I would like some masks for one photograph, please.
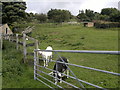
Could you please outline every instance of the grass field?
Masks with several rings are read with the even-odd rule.
[[[2,50],[0,50],[0,90],[2,87]]]
[[[39,40],[40,42],[39,48],[41,49],[45,49],[48,45],[52,45],[53,49],[56,50],[114,50],[118,50],[118,30],[116,29],[99,29],[83,27],[82,25],[70,25],[66,24],[62,25],[46,24],[26,24],[26,26],[30,26],[34,25],[36,27],[35,28],[30,36]],[[62,56],[64,56],[68,58],[70,62],[71,63],[79,65],[82,65],[94,68],[96,68],[113,72],[118,72],[118,55],[112,55],[94,54],[66,53],[58,53]],[[94,84],[98,85],[102,87],[109,88],[117,88],[118,86],[118,76],[116,76],[95,71],[70,66],[71,69],[75,74],[78,78]],[[25,75],[23,75],[23,78],[17,77],[20,81],[19,80],[20,84],[21,85],[17,84],[16,87],[29,87],[33,88],[46,87],[48,87],[40,83],[38,87],[38,84],[39,82],[33,80],[33,67],[28,66],[25,72]],[[65,80],[75,85],[79,86],[77,81],[73,80],[69,78]],[[5,81],[8,85],[3,87],[15,87],[13,86],[15,83],[15,79],[11,84],[7,82],[6,78]],[[61,85],[66,88],[70,88],[71,87],[63,83],[59,85]],[[49,63],[49,68],[53,69],[53,63]],[[82,84],[87,88],[94,88],[88,85],[84,84]],[[55,59],[56,60],[58,56],[55,54],[54,53],[53,59]],[[43,75],[47,78],[52,80],[52,78],[47,76],[48,75],[40,74]],[[45,69],[39,68],[46,72],[50,72],[51,71],[46,71]],[[33,52],[34,48],[30,48],[27,50],[30,51],[30,49],[31,49]],[[23,86],[22,80],[24,82],[26,81]],[[23,65],[23,69],[27,67]],[[36,85],[32,84],[33,82],[37,84]],[[26,79],[24,78],[28,76],[28,78]],[[6,54],[9,55],[9,54],[10,53]],[[72,75],[71,72],[70,75]]]

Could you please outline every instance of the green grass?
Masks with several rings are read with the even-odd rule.
[[[11,42],[5,41],[4,42],[4,46],[2,60],[3,61],[2,72],[3,73],[2,76],[3,76],[2,79],[3,83],[2,81],[2,88],[47,88],[47,86],[46,86],[40,82],[39,82],[35,80],[34,81],[33,69],[33,65],[31,65],[23,64],[23,57],[22,53],[18,50],[17,52],[16,47],[15,45],[17,45]]]
[[[56,50],[108,50],[112,51],[111,50],[115,51],[118,50],[118,30],[113,28],[114,29],[100,29],[83,27],[82,25],[69,25],[67,24],[61,25],[47,24],[28,24],[32,26],[34,25],[36,27],[35,28],[30,36],[39,40],[40,43],[39,48],[41,49],[45,49],[48,45],[52,45],[53,49]],[[69,53],[58,53],[62,56],[64,56],[68,58],[70,63],[81,65],[89,67],[96,68],[113,72],[118,72],[118,55],[97,54],[93,54]],[[117,88],[118,86],[118,76],[110,75],[112,74],[107,74],[100,72],[89,70],[81,68],[73,67],[74,66],[69,66],[74,73],[78,78],[86,81],[100,86],[106,88]],[[24,72],[27,72],[23,75],[23,80],[22,78],[18,77],[19,79],[20,85],[16,85],[16,87],[28,87],[29,84],[32,87],[38,88],[38,86],[33,86],[31,84],[36,82],[36,84],[40,83],[33,80],[33,67],[27,67],[27,70]],[[69,78],[65,80],[75,85],[79,86],[78,82],[75,80]],[[62,84],[58,83],[59,84],[66,88],[70,88],[70,86],[63,83]],[[28,50],[28,52],[33,52],[34,48],[35,47],[29,47]],[[53,80],[53,78],[49,77],[48,76],[41,73],[40,74],[47,78],[51,80]],[[55,54],[53,54],[53,59],[55,60],[59,57]],[[49,63],[49,68],[53,68],[54,63]],[[92,88],[94,87],[84,84],[83,85],[87,88]],[[33,57],[29,56],[28,55],[28,60],[29,60],[33,61]],[[39,69],[49,73],[50,71],[43,69],[45,68],[41,68]],[[55,86],[42,79],[42,80],[46,82],[54,87],[56,87]],[[21,83],[21,81],[26,81],[26,84]],[[45,87],[45,85],[41,84],[40,85],[41,87]],[[27,77],[32,79],[24,79],[24,78]],[[30,43],[32,41],[27,41],[27,43]],[[23,68],[26,68],[24,65],[23,64]],[[12,85],[16,84],[12,82],[13,83]],[[70,75],[72,75],[71,72]]]
[[[98,30],[94,28],[86,28],[82,26],[78,25],[69,25],[57,26],[55,27],[51,25],[52,26],[44,25],[36,25],[34,32],[33,31],[32,36],[36,38],[40,41],[41,45],[41,48],[46,48],[49,44],[53,45],[54,49],[73,49],[86,50],[84,49],[91,50],[118,50],[118,34],[117,30],[108,30],[102,29]]]
[[[39,40],[40,41],[40,45],[39,48],[41,49],[45,49],[48,45],[52,45],[53,49],[56,50],[110,50],[108,51],[114,50],[112,51],[118,50],[118,30],[114,29],[99,29],[83,27],[82,25],[66,25],[68,24],[62,25],[58,25],[56,26],[52,24],[48,25],[49,24],[37,24],[36,26],[35,24],[35,29],[31,36]],[[84,54],[62,53],[58,53],[61,55],[67,57],[70,61],[70,63],[87,66],[90,67],[96,68],[113,72],[118,72],[118,55],[112,55],[94,54]],[[71,65],[71,69],[75,74],[75,75],[81,79],[106,88],[117,88],[118,86],[118,76],[111,75],[102,73],[101,72],[93,71],[85,69],[73,67]],[[74,84],[75,82],[76,84],[74,85],[79,85],[73,80],[70,79],[66,80]],[[52,69],[53,68],[53,64],[50,63],[50,66],[48,66]],[[85,87],[89,88],[93,88],[91,86],[87,85],[85,85]],[[57,59],[57,55],[54,54],[54,58],[55,60]],[[66,87],[66,86],[69,87],[69,86],[65,84],[61,84]],[[52,78],[45,75],[43,75],[50,79]],[[46,71],[49,72],[51,71]]]
[[[2,50],[0,48],[0,90],[2,87]]]

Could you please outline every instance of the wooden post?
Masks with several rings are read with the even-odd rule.
[[[24,60],[24,64],[26,61],[27,57],[26,56],[27,52],[26,47],[26,34],[23,34],[23,48]]]
[[[18,34],[16,34],[16,48],[18,51]]]
[[[37,56],[36,63],[38,64],[39,63],[38,52],[37,50],[36,52],[36,58]],[[38,49],[38,40],[35,40],[35,49]]]
[[[0,41],[1,47],[0,45],[1,49],[2,51],[2,49],[3,37],[1,32],[0,37]]]
[[[37,76],[36,74],[37,72],[36,68],[37,70],[37,66],[39,63],[38,51],[34,51],[34,80],[36,80]],[[35,40],[35,49],[38,49],[38,40]]]
[[[4,34],[4,38],[6,41],[6,34]]]
[[[13,43],[13,33],[11,36],[11,40]]]
[[[11,35],[9,35],[9,43],[10,41]]]

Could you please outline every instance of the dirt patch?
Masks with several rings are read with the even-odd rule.
[[[57,38],[53,40],[57,41],[61,41],[61,39]]]
[[[61,33],[58,32],[51,32],[50,35],[57,35]]]

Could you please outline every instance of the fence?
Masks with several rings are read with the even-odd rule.
[[[39,74],[39,72],[51,77],[56,79],[59,80],[60,80],[60,79],[51,75],[50,75],[47,73],[41,70],[39,70],[39,68],[43,68],[47,70],[57,72],[57,73],[59,72],[52,69],[39,65],[39,63],[37,62],[39,59],[36,54],[38,51],[53,52],[58,55],[58,57],[62,59],[60,55],[57,53],[60,52],[75,53],[86,53],[101,54],[111,54],[116,55],[120,54],[120,51],[94,51],[80,50],[82,51],[78,50],[39,50],[35,49],[34,52],[34,79],[39,81],[43,83],[49,87],[53,89],[54,89],[53,87],[41,80],[38,78],[40,77],[58,87],[64,89],[63,87],[57,84],[56,84],[52,81]],[[117,73],[103,70],[89,67],[84,66],[80,65],[73,64],[69,63],[61,62],[53,60],[50,61],[53,62],[63,63],[67,66],[69,70],[72,74],[74,76],[70,76],[63,73],[60,73],[68,77],[77,81],[79,85],[79,87],[63,80],[62,81],[62,82],[67,84],[75,88],[80,89],[85,89],[84,85],[81,83],[84,83],[100,89],[106,89],[102,87],[91,83],[89,82],[87,82],[78,78],[77,77],[73,72],[67,65],[73,66],[86,69],[92,70],[105,73],[114,75],[119,76],[120,76],[120,73]]]
[[[23,51],[23,57],[24,63],[25,63],[27,59],[27,55],[29,55],[33,56],[34,54],[32,49],[31,53],[28,53],[27,50],[28,47],[36,47],[34,48],[38,49],[38,44],[39,44],[38,40],[35,39],[26,35],[26,34],[31,32],[33,28],[34,27],[30,27],[30,26],[26,28],[25,31],[22,32],[22,34],[9,34],[1,35],[1,49],[2,47],[2,39],[8,40],[16,43],[16,49],[18,50],[19,49],[22,53]],[[32,43],[30,42],[28,43],[27,41],[34,41]],[[20,48],[21,47],[23,48]]]

